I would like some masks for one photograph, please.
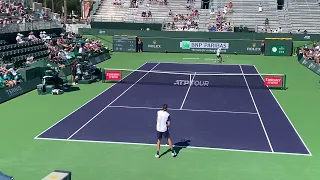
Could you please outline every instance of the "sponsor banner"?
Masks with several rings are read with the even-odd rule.
[[[36,89],[38,84],[42,83],[41,82],[41,80],[39,77],[34,79],[20,84],[13,87],[9,88],[0,89],[0,104],[11,99],[21,95],[32,90]]]
[[[122,77],[121,71],[108,71],[104,72],[106,73],[106,80],[109,81],[119,81],[123,78]]]
[[[265,76],[264,79],[264,84],[269,87],[282,87],[283,83],[283,76]]]
[[[180,48],[185,49],[219,49],[217,48],[225,49],[229,49],[229,43],[215,42],[197,42],[185,41],[181,41],[180,44]]]
[[[320,75],[320,66],[316,64],[315,64],[313,60],[307,60],[303,58],[300,60],[300,63],[317,74]]]
[[[286,46],[282,45],[273,45],[275,46],[271,46],[271,50],[270,55],[275,56],[281,56],[286,55]]]
[[[196,53],[210,53],[215,54],[218,48],[221,48],[221,53],[231,54],[235,53],[240,54],[254,54],[258,55],[261,51],[260,45],[262,41],[254,40],[228,40],[218,39],[214,40],[200,39],[195,39],[187,38],[183,39],[177,38],[168,38],[162,37],[164,38],[156,37],[157,38],[149,37],[140,37],[143,43],[143,51],[148,52],[173,52]]]

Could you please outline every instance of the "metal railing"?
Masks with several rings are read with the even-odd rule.
[[[25,23],[21,23],[17,24],[13,23],[13,24],[0,25],[0,34],[5,33],[20,32],[27,31],[40,30],[45,29],[58,28],[62,27],[61,22],[59,21],[34,21],[36,22]]]
[[[112,17],[114,16],[108,17],[100,17],[94,16],[93,18],[92,16],[91,22],[124,22],[141,23],[149,23],[151,24],[158,23],[160,24],[165,22],[165,19],[159,18],[143,18],[141,17],[137,18],[137,17],[132,20],[131,19],[129,20],[125,17]]]

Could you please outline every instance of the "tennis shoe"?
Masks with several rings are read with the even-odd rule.
[[[155,158],[159,158],[160,156],[157,152],[155,155]]]
[[[175,151],[174,151],[171,153],[173,157],[176,157],[177,155]]]

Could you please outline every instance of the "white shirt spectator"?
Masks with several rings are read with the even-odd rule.
[[[167,125],[167,121],[171,120],[170,119],[170,115],[167,111],[161,110],[160,109],[157,113],[157,123],[156,128],[158,132],[166,132],[168,130]]]
[[[29,40],[35,40],[37,38],[32,34],[31,33],[28,37]]]
[[[8,71],[14,76],[18,75],[17,74],[17,72],[12,68],[11,67]]]
[[[44,39],[44,35],[43,32],[40,32],[40,38],[43,39]]]
[[[262,5],[259,5],[259,9],[258,7],[259,12],[262,12]]]
[[[16,38],[17,43],[23,43],[23,40],[21,34],[18,34]]]
[[[227,13],[227,9],[228,10],[227,6],[225,6],[223,12],[223,13]]]

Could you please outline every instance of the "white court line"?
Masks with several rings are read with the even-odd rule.
[[[253,103],[255,108],[257,112],[257,114],[260,120],[260,122],[264,131],[266,137],[269,145],[272,152],[274,152],[273,148],[271,143],[267,132],[261,117],[258,109],[254,99],[247,81],[242,68],[240,64],[239,66],[241,71],[243,75],[243,77],[245,81],[247,87]]]
[[[239,114],[246,114],[255,115],[258,113],[250,112],[245,112],[229,111],[221,111],[207,110],[203,110],[187,109],[180,109],[168,108],[168,110],[175,111],[182,111],[197,112],[201,112],[218,113],[222,113]],[[142,109],[155,110],[159,110],[162,108],[146,107],[142,107],[126,106],[109,106],[109,108],[119,108],[136,109]]]
[[[255,153],[272,154],[277,155],[275,154],[282,155],[289,155],[306,156],[310,156],[312,155],[308,154],[291,153],[279,152],[264,151],[246,150],[235,149],[221,148],[213,148],[205,147],[187,146],[188,147],[182,146],[174,146],[176,147],[180,147],[193,149],[210,150],[226,151],[235,152],[240,152]],[[151,146],[155,146],[155,144],[141,143],[120,142],[108,141],[103,141],[85,140],[66,139],[44,138],[37,138],[35,139],[44,140],[60,141],[69,142],[67,141],[74,142],[93,143],[111,144],[130,145]],[[162,146],[166,146],[168,145],[164,145]]]
[[[312,154],[308,147],[307,147],[306,143],[305,143],[300,135],[293,124],[284,110],[276,98],[270,88],[269,91],[270,92],[274,99],[277,103],[280,108],[286,117],[288,121],[289,122],[296,133],[307,150],[310,155],[311,157],[312,155]],[[254,64],[253,68],[254,67],[258,74],[261,74],[260,73]],[[260,76],[262,80],[263,81],[264,81],[262,76],[260,75]]]
[[[191,65],[205,65],[220,66],[220,65],[227,66],[240,66],[238,65],[247,66],[255,66],[251,64],[220,64],[204,63],[196,63],[192,62],[188,63],[178,62],[159,62],[162,64],[176,64]],[[150,63],[159,63],[157,62],[147,62]]]
[[[141,80],[160,64],[159,62],[158,64],[157,64],[145,74],[140,78],[133,84],[129,87],[117,97],[110,103],[106,106],[94,116],[82,126],[70,136],[66,139],[70,139],[71,138],[82,129],[93,120],[99,115],[112,104],[128,91]]]
[[[231,73],[224,72],[220,72],[214,71],[210,72],[206,72],[192,71],[168,71],[164,70],[166,71],[159,71],[160,72],[165,72],[172,73],[170,72],[175,73],[189,73],[191,74],[196,73],[201,75],[202,74],[229,74]],[[157,71],[153,71],[153,72],[157,72]],[[161,62],[160,64],[162,64]]]
[[[181,105],[180,110],[183,108],[185,102],[190,90],[193,83],[193,81],[196,75],[196,72],[195,72],[192,78],[189,78],[192,80],[190,80],[188,89],[187,90],[186,94]]]
[[[113,84],[108,88],[100,93],[96,96],[91,99],[79,107],[75,110],[70,113],[66,116],[61,119],[45,130],[43,131],[34,138],[37,138],[43,134],[47,131],[49,130],[62,121],[80,109],[92,101],[97,98],[104,93],[123,80],[127,77],[132,73],[135,71],[133,71],[131,72],[121,80],[118,82],[114,84]],[[147,64],[147,62],[143,64],[136,69],[139,69],[145,65]]]

